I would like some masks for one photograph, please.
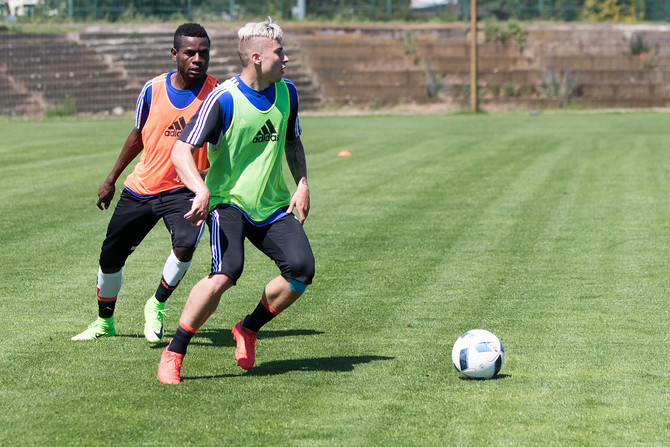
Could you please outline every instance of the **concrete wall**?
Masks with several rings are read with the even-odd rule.
[[[605,107],[668,107],[670,102],[670,28],[665,25],[635,25],[527,24],[528,35],[526,44],[486,42],[482,30],[478,35],[479,46],[478,73],[481,107],[487,108]],[[461,23],[438,25],[380,25],[350,26],[289,24],[284,26],[284,45],[290,58],[286,75],[298,85],[303,110],[334,107],[381,108],[400,105],[466,107],[469,99],[470,43],[469,26]],[[0,40],[0,86],[5,93],[0,98],[0,114],[28,115],[39,114],[68,100],[76,102],[78,113],[108,113],[113,110],[131,112],[142,84],[155,74],[175,68],[169,54],[174,25],[111,26],[101,25],[61,34],[38,35],[34,34],[6,35]],[[236,25],[213,24],[207,26],[212,42],[211,74],[223,79],[240,72],[236,51]],[[642,55],[631,54],[631,37],[640,35],[650,51]]]
[[[478,77],[482,107],[561,107],[572,104],[582,107],[667,107],[670,103],[670,28],[665,25],[641,25],[527,24],[527,42],[522,45],[515,43],[486,42],[483,31],[478,32]],[[470,26],[462,24],[393,27],[371,26],[364,28],[300,28],[292,30],[300,44],[301,53],[321,86],[325,101],[338,105],[377,106],[392,105],[408,101],[423,104],[447,103],[459,108],[467,105],[470,74]],[[649,47],[649,54],[631,55],[631,38],[637,33]],[[656,64],[645,63],[642,58],[652,57]]]

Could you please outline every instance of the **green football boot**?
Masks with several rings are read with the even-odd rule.
[[[165,303],[157,301],[155,297],[151,297],[147,302],[144,309],[145,321],[144,334],[149,343],[157,343],[162,340],[164,331],[164,317],[165,313],[164,309]]]
[[[87,330],[71,338],[71,340],[95,340],[102,337],[110,337],[116,335],[114,324],[113,317],[105,318],[98,317],[95,321],[88,326]]]

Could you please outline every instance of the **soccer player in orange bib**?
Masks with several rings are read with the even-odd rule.
[[[172,249],[164,265],[161,279],[155,293],[146,303],[144,310],[145,318],[144,334],[149,343],[158,343],[163,337],[165,303],[186,273],[203,231],[183,217],[190,209],[194,194],[183,185],[176,172],[170,158],[172,147],[186,124],[197,111],[205,98],[219,83],[217,79],[207,74],[210,55],[210,39],[205,29],[197,23],[185,23],[177,28],[173,38],[172,59],[177,65],[175,72],[164,73],[146,82],[137,100],[135,126],[130,133],[113,168],[98,190],[97,207],[102,210],[108,208],[115,194],[115,183],[127,166],[141,153],[140,160],[124,182],[124,187],[109,223],[100,254],[97,287],[98,318],[72,340],[93,340],[116,335],[113,315],[117,298],[122,282],[122,271],[127,259],[162,217],[171,237]],[[209,166],[206,147],[193,154],[196,167],[204,177]]]

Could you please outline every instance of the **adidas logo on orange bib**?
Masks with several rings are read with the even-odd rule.
[[[164,135],[169,137],[170,136],[178,137],[185,126],[186,122],[183,116],[176,120],[165,130]]]
[[[268,119],[262,127],[257,133],[252,142],[254,143],[274,141],[277,141],[277,133],[274,127],[269,119]]]

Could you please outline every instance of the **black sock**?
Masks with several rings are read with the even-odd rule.
[[[195,333],[187,330],[183,328],[181,324],[180,324],[175,334],[168,347],[168,350],[174,352],[185,355],[187,350],[188,345]]]
[[[260,328],[273,319],[277,314],[271,312],[266,306],[262,299],[253,312],[245,318],[242,326],[254,332],[258,332]]]
[[[168,299],[179,284],[179,282],[173,286],[169,286],[163,277],[154,295],[157,301],[164,303]]]
[[[111,301],[103,301],[98,298],[98,303],[99,309],[98,316],[102,318],[109,318],[113,316],[115,308],[116,298]]]

